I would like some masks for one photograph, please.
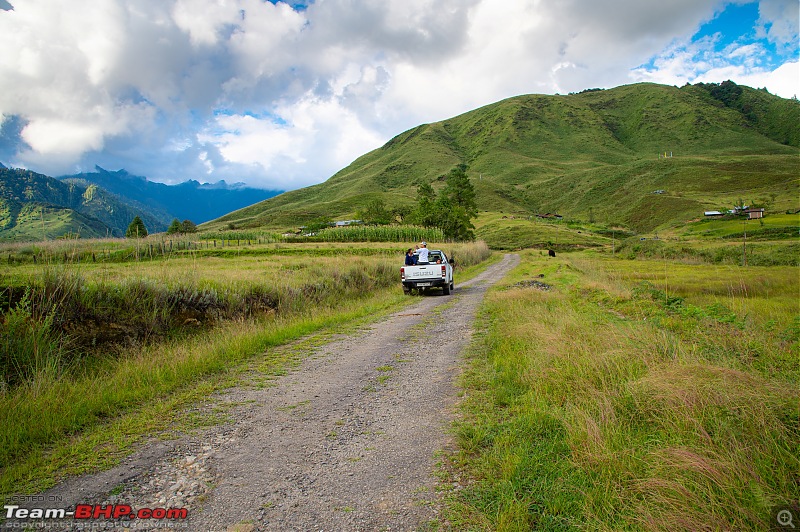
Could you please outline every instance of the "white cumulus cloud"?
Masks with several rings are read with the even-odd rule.
[[[693,41],[698,29],[725,9],[725,0],[610,0],[602,2],[583,0],[316,0],[303,9],[261,0],[98,0],[78,4],[45,0],[0,0],[0,121],[1,162],[59,175],[101,164],[171,183],[186,179],[244,181],[271,188],[293,188],[322,181],[360,155],[418,123],[439,120],[516,94],[568,92],[645,80],[670,84],[731,79],[789,97],[798,93],[798,0],[761,0],[751,36],[721,49],[717,35]],[[769,45],[790,58],[777,65],[764,60]]]

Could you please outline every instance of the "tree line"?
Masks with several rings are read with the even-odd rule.
[[[196,233],[198,230],[196,224],[187,219],[182,222],[175,217],[167,230],[167,234],[181,234]],[[128,238],[143,238],[149,235],[145,225],[139,216],[135,216],[133,220],[126,230],[125,237]]]
[[[467,166],[462,164],[452,169],[444,178],[445,186],[437,193],[430,183],[425,182],[418,184],[416,203],[412,206],[404,205],[389,209],[381,198],[370,202],[357,214],[363,223],[370,225],[387,225],[394,222],[440,229],[447,239],[463,241],[474,240],[474,226],[471,221],[477,216],[476,193],[466,173]]]

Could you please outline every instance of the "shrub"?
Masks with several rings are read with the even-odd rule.
[[[22,300],[12,309],[6,313],[0,327],[0,388],[17,385],[26,381],[32,381],[37,377],[44,377],[48,380],[57,377],[62,368],[62,361],[67,350],[65,337],[57,335],[53,328],[52,313],[41,319],[36,320],[31,310],[30,292],[26,292]]]

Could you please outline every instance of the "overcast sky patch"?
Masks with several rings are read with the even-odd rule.
[[[96,164],[172,183],[186,180],[244,182],[264,188],[292,189],[321,182],[359,156],[415,125],[444,119],[519,93],[555,94],[646,81],[677,85],[730,79],[790,98],[798,93],[798,0],[725,1],[711,0],[564,0],[556,1],[458,0],[329,0],[288,2],[253,0],[99,0],[75,9],[68,3],[28,0],[14,5],[0,0],[0,95],[0,162],[52,175],[92,170]]]

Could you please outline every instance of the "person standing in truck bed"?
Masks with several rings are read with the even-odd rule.
[[[429,251],[427,248],[427,243],[423,240],[416,252],[418,259],[417,263],[420,264],[424,263],[428,263],[428,259]]]
[[[408,248],[405,258],[405,265],[408,266],[416,265],[417,263],[417,256],[414,252],[414,248]]]

